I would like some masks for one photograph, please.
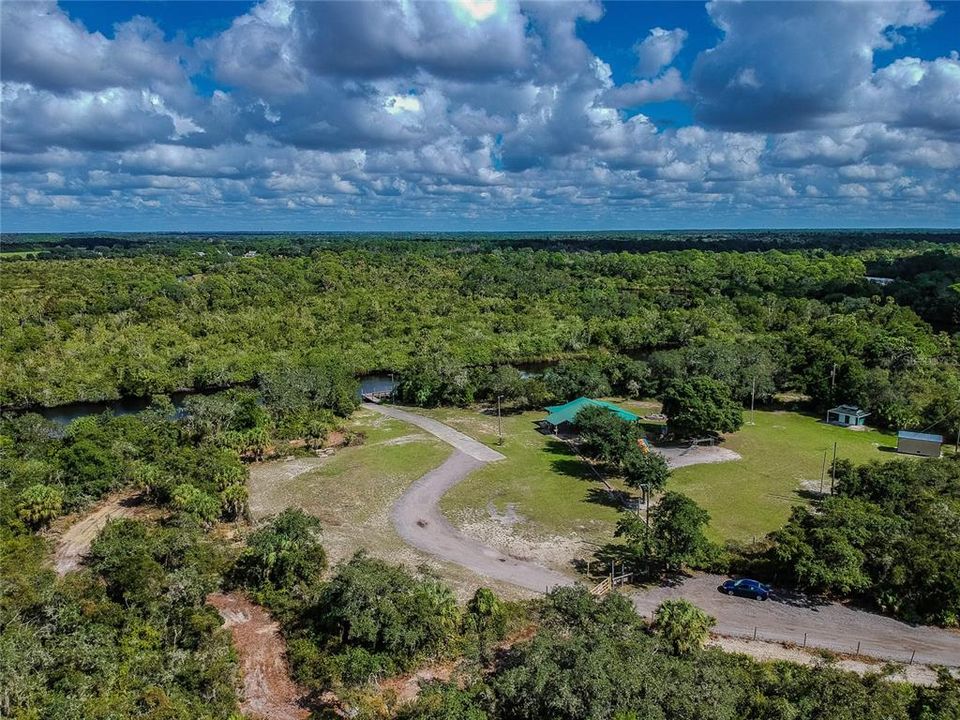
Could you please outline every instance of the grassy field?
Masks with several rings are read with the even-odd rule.
[[[859,431],[825,424],[810,416],[792,412],[756,411],[754,425],[745,425],[740,431],[729,436],[723,445],[743,456],[740,461],[684,467],[673,472],[668,488],[688,494],[711,513],[710,535],[717,540],[731,539],[750,540],[761,537],[785,523],[792,506],[806,501],[799,489],[804,481],[818,491],[825,450],[827,454],[825,490],[829,490],[829,469],[835,441],[838,457],[862,463],[872,460],[889,460],[897,456],[880,448],[895,448],[896,437],[871,430]]]
[[[859,431],[827,425],[813,417],[795,412],[756,411],[754,425],[745,425],[742,430],[728,437],[723,446],[742,455],[739,461],[689,466],[675,470],[668,487],[689,495],[709,511],[712,517],[709,533],[715,540],[760,538],[785,523],[793,505],[806,503],[809,496],[800,491],[804,481],[818,489],[824,451],[828,451],[825,489],[829,489],[829,465],[835,441],[838,446],[838,457],[861,462],[893,459],[894,455],[881,449],[895,447],[895,436],[871,430]],[[590,543],[609,540],[618,513],[579,462],[551,439],[538,433],[534,424],[544,413],[530,412],[504,418],[505,445],[500,449],[509,459],[481,469],[445,496],[440,506],[459,525],[472,515],[502,513],[511,505],[522,519],[512,530],[533,537],[578,534]],[[492,446],[497,440],[496,419],[473,410],[439,409],[424,412]],[[643,415],[658,411],[657,403],[637,402],[623,404]]]
[[[37,256],[39,253],[36,251],[0,251],[0,258],[19,258],[26,259]]]
[[[362,409],[354,414],[349,423],[350,428],[366,433],[364,445],[342,448],[329,458],[304,458],[288,463],[276,461],[261,464],[252,469],[250,488],[251,512],[257,517],[278,512],[286,507],[298,507],[320,518],[325,528],[325,544],[335,557],[341,557],[362,546],[373,547],[383,544],[393,547],[401,544],[389,521],[390,508],[403,491],[420,476],[441,464],[450,453],[450,448],[432,436],[406,424]]]
[[[538,432],[534,423],[543,417],[542,411],[503,416],[505,443],[497,447],[497,419],[469,409],[444,409],[422,411],[481,441],[494,446],[506,456],[506,460],[490,464],[474,473],[444,496],[440,507],[454,523],[460,525],[479,516],[489,516],[491,509],[500,516],[512,509],[519,517],[511,531],[532,540],[548,540],[557,536],[576,536],[590,542],[607,542],[619,513],[581,462],[561,443]]]

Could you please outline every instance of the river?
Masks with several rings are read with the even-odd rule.
[[[65,426],[78,418],[110,412],[116,415],[136,414],[145,410],[150,406],[151,397],[123,397],[115,400],[77,402],[51,407],[30,408],[26,412],[34,412],[60,426]],[[360,393],[390,391],[396,385],[392,375],[370,374],[358,377]],[[178,414],[188,398],[195,395],[210,394],[222,390],[203,391],[192,390],[174,392],[168,394]]]

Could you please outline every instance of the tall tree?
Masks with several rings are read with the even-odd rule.
[[[668,428],[675,437],[692,438],[736,431],[743,425],[742,406],[732,398],[729,388],[720,382],[706,377],[696,377],[691,379],[679,381],[672,385],[662,397],[663,411],[668,417]]]

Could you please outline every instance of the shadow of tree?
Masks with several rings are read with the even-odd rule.
[[[615,508],[620,511],[628,511],[627,504],[635,502],[635,499],[629,494],[620,490],[609,491],[605,488],[601,486],[589,488],[587,495],[587,501],[592,503]]]
[[[555,459],[551,462],[551,468],[556,472],[575,478],[594,482],[598,482],[596,475],[592,473],[587,465],[575,457]]]
[[[830,604],[829,600],[819,596],[806,594],[798,591],[786,589],[773,589],[769,599],[771,602],[775,602],[795,607],[815,610],[819,607],[825,606]]]

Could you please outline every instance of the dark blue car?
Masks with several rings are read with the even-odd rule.
[[[734,595],[751,598],[764,601],[770,596],[770,588],[762,583],[752,579],[741,579],[737,580],[728,580],[718,587],[718,590],[729,595]]]

